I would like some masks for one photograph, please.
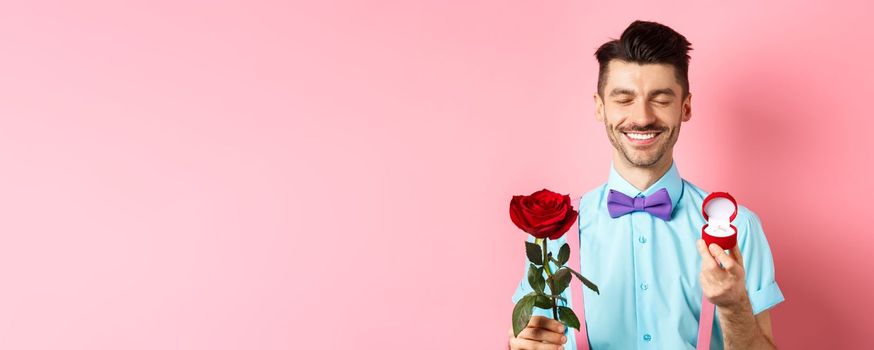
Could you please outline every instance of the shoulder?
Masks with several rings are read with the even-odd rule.
[[[603,197],[606,190],[607,183],[605,182],[591,189],[587,192],[582,195],[579,201],[579,206],[580,210],[591,209],[597,208],[598,205]]]
[[[684,200],[689,201],[700,204],[711,192],[705,190],[691,182],[683,178],[683,192],[682,196]]]
[[[739,224],[744,224],[752,226],[752,227],[761,226],[760,218],[756,213],[747,207],[739,203],[737,216],[735,222]]]
[[[759,216],[756,213],[745,206],[738,204],[738,213],[733,223],[738,230],[738,238],[739,244],[746,245],[745,243],[751,241],[767,241]]]

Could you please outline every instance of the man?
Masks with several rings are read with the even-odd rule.
[[[594,96],[596,119],[605,125],[608,138],[613,146],[613,158],[607,182],[584,195],[579,203],[580,272],[599,286],[600,295],[583,287],[585,319],[590,346],[594,349],[692,349],[696,348],[703,295],[716,307],[710,349],[775,349],[768,309],[785,300],[775,280],[772,256],[758,217],[742,204],[733,223],[737,228],[738,245],[728,253],[714,244],[708,247],[700,237],[704,220],[701,213],[702,201],[709,193],[681,178],[672,155],[682,123],[691,119],[691,95],[687,78],[690,44],[686,38],[668,27],[655,22],[635,21],[622,34],[620,39],[607,42],[595,53],[600,65],[598,89]],[[549,310],[536,309],[529,326],[516,337],[509,331],[510,349],[576,349],[573,333],[551,317]],[[638,198],[651,196],[671,205],[669,213],[658,215],[638,208],[628,213],[617,213],[607,205],[608,200],[619,195]],[[513,298],[514,303],[532,290],[524,276]],[[565,242],[564,238],[549,242],[554,252]],[[569,287],[562,295],[568,300],[560,303],[569,307],[571,298]]]

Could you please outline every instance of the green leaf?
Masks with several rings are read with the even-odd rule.
[[[580,330],[580,322],[579,320],[571,308],[566,307],[562,306],[558,306],[558,314],[560,321],[569,327],[574,328],[578,331]]]
[[[540,292],[544,292],[545,282],[543,276],[543,268],[536,267],[534,264],[530,264],[528,272],[528,281],[530,286],[535,290]]]
[[[563,297],[560,295],[554,295],[543,293],[538,293],[536,294],[542,295],[549,298],[554,298],[567,302],[567,299]]]
[[[570,249],[569,244],[565,243],[565,244],[561,246],[557,257],[558,262],[559,266],[564,266],[567,262],[569,259],[570,253]]]
[[[535,299],[535,306],[542,309],[552,309],[553,307],[553,300],[545,295],[537,295]]]
[[[587,287],[599,295],[600,294],[597,285],[596,285],[587,279],[582,275],[578,272],[566,267],[565,268],[569,270]]]
[[[560,294],[569,286],[572,279],[571,273],[569,269],[565,267],[560,269],[549,278],[553,280],[554,289],[550,289],[552,294]]]
[[[519,300],[513,309],[512,318],[514,336],[518,336],[523,329],[527,327],[531,317],[537,294],[533,292],[526,295]]]
[[[526,253],[529,260],[533,263],[537,265],[543,265],[543,254],[540,246],[534,243],[528,242],[526,240]]]

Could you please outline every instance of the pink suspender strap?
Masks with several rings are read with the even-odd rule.
[[[572,291],[571,298],[574,295],[579,295],[582,302],[576,305],[582,305],[574,310],[577,314],[580,321],[580,330],[575,336],[577,349],[590,349],[590,345],[588,342],[588,334],[584,303],[584,292],[582,289],[587,288],[580,282],[576,283],[572,283],[570,287]],[[570,334],[574,334],[572,330]],[[578,301],[574,301],[575,304]]]
[[[708,299],[702,295],[702,304],[699,325],[697,347],[698,350],[706,350],[710,348],[711,335],[713,327],[715,308],[713,304]]]

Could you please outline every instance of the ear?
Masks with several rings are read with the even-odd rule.
[[[689,92],[684,100],[682,108],[682,121],[685,122],[689,121],[691,118],[691,100],[692,96],[691,92]]]
[[[597,92],[593,94],[594,103],[595,107],[595,116],[597,121],[602,123],[605,121],[604,110],[604,104],[598,93]]]

